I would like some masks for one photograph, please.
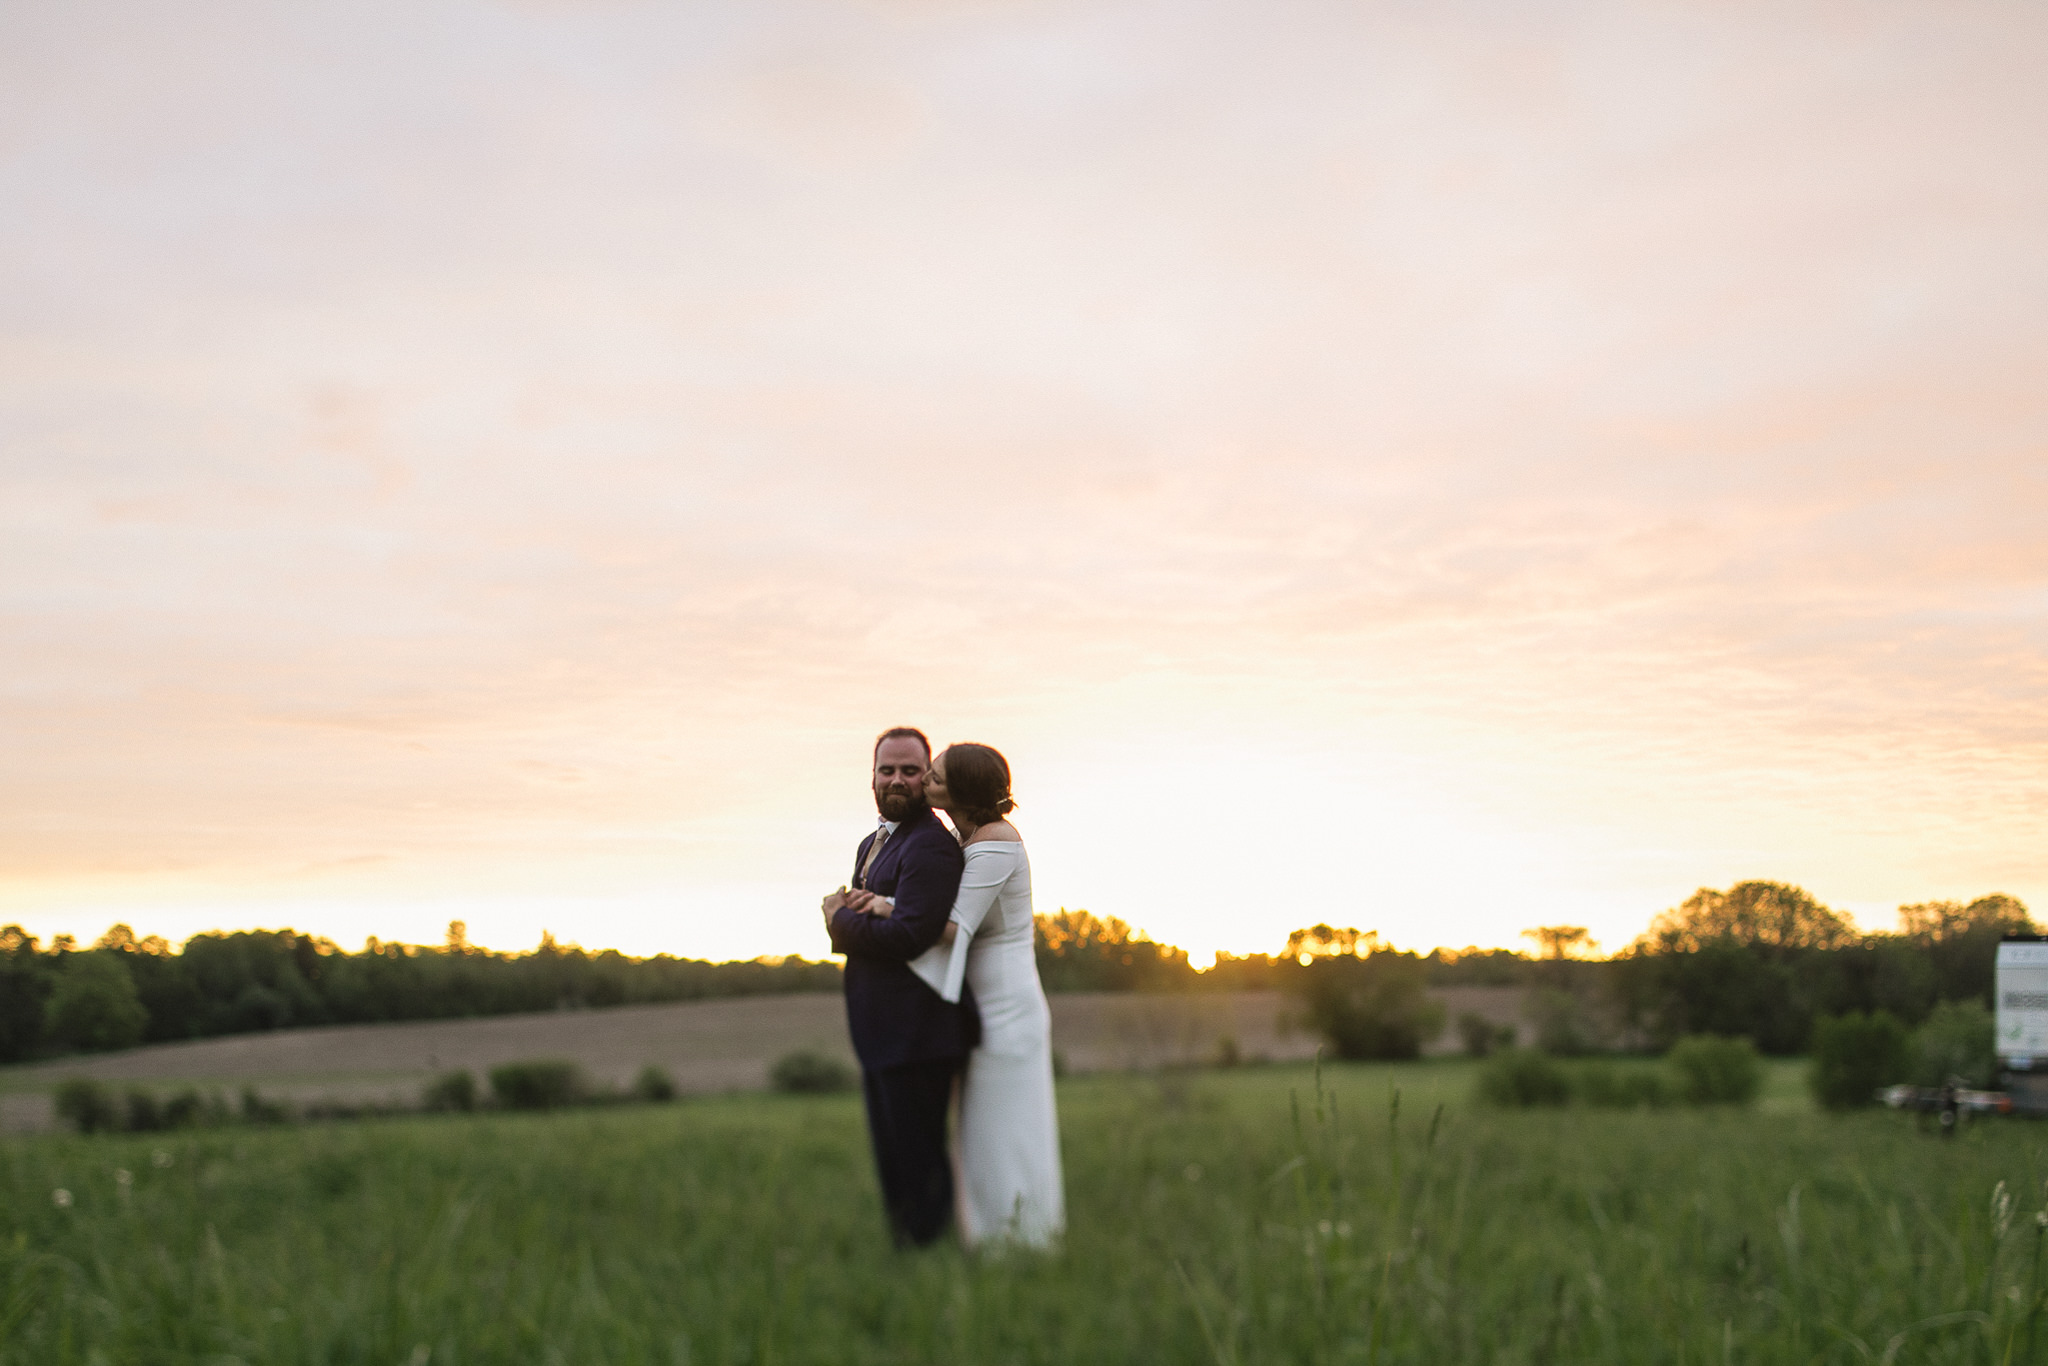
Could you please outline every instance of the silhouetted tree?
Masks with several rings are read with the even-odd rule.
[[[49,1038],[63,1046],[91,1052],[129,1047],[141,1041],[149,1019],[125,963],[119,954],[94,951],[66,956],[45,1007],[45,1027]]]
[[[1100,918],[1085,910],[1061,910],[1055,914],[1036,917],[1036,956],[1042,983],[1048,991],[1097,991],[1174,989],[1192,985],[1195,976],[1185,950],[1156,942],[1115,917]]]
[[[1411,1059],[1419,1056],[1422,1046],[1442,1032],[1446,1013],[1442,1003],[1428,996],[1428,965],[1417,955],[1379,947],[1377,934],[1319,926],[1290,935],[1289,950],[1309,957],[1293,986],[1302,999],[1307,1022],[1328,1041],[1337,1056],[1348,1059]]]
[[[1942,1000],[1978,1000],[1989,1004],[1993,987],[1996,944],[2007,934],[2034,934],[2035,927],[2023,904],[2007,894],[1991,894],[1964,904],[1949,900],[1920,903],[1900,907],[1901,937],[1924,956],[1934,975],[1936,996]]]
[[[43,955],[37,953],[38,940],[14,924],[0,929],[0,1063],[13,1062],[32,1056],[44,1038],[44,1013],[53,975]]]
[[[1510,949],[1468,947],[1461,950],[1436,949],[1426,956],[1432,986],[1519,986],[1531,983],[1536,964],[1523,953]]]
[[[1537,941],[1543,958],[1552,961],[1561,961],[1598,947],[1585,926],[1556,925],[1538,927],[1522,931],[1522,937]]]
[[[1696,951],[1714,943],[1731,944],[1780,958],[1799,951],[1836,949],[1855,942],[1856,934],[1844,916],[1825,907],[1802,888],[1768,881],[1747,881],[1722,892],[1701,887],[1679,907],[1657,916],[1640,942],[1661,953]]]
[[[1657,917],[1631,948],[1614,984],[1627,1012],[1662,1045],[1694,1033],[1751,1037],[1762,1052],[1783,1055],[1804,1051],[1812,1031],[1819,995],[1831,969],[1827,958],[1859,944],[1848,921],[1797,886],[1752,880],[1721,891],[1701,888],[1678,907]]]

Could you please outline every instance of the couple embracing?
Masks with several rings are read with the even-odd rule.
[[[873,790],[881,824],[858,848],[852,885],[824,898],[823,909],[834,952],[845,954],[844,986],[852,1043],[860,1061],[869,1130],[892,1234],[900,1246],[936,1241],[956,1212],[963,1242],[1050,1246],[1064,1229],[1064,1201],[1053,1084],[1049,1009],[1036,971],[1029,863],[1021,838],[1011,823],[1010,769],[1001,754],[986,745],[956,744],[934,756],[922,731],[896,727],[879,736],[873,754]],[[948,1114],[956,1089],[959,1101],[957,1179],[946,1139]]]

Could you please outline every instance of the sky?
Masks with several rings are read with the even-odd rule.
[[[1040,909],[1087,908],[1208,956],[1279,949],[1289,928],[1321,921],[1374,929],[1400,947],[1511,945],[1536,924],[1583,924],[1611,951],[1698,887],[1780,879],[1881,930],[1901,903],[2006,892],[2048,912],[2048,10],[2024,3],[1134,3],[1118,0],[175,4],[16,0],[0,13],[0,916],[42,936],[288,926],[340,940],[439,941],[452,918],[495,949],[559,940],[712,959],[828,951],[815,911],[875,819],[866,776],[873,734],[902,723],[1009,755]]]

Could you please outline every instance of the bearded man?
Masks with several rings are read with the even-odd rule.
[[[965,861],[956,837],[933,815],[923,792],[931,757],[929,741],[918,729],[900,727],[883,732],[872,751],[872,788],[881,823],[858,847],[852,885],[894,903],[883,915],[849,908],[844,889],[825,897],[823,911],[833,950],[845,955],[844,986],[850,1036],[861,1065],[867,1120],[892,1237],[899,1246],[925,1246],[940,1237],[953,1213],[954,1194],[946,1122],[953,1086],[980,1035],[979,1018],[970,993],[949,1004],[907,965],[936,944],[949,921]]]

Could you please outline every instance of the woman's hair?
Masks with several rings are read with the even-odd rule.
[[[1010,795],[1011,775],[1009,765],[1000,752],[991,747],[975,743],[958,743],[950,746],[943,752],[945,784],[955,809],[977,825],[988,824],[1005,817],[1016,806]]]

